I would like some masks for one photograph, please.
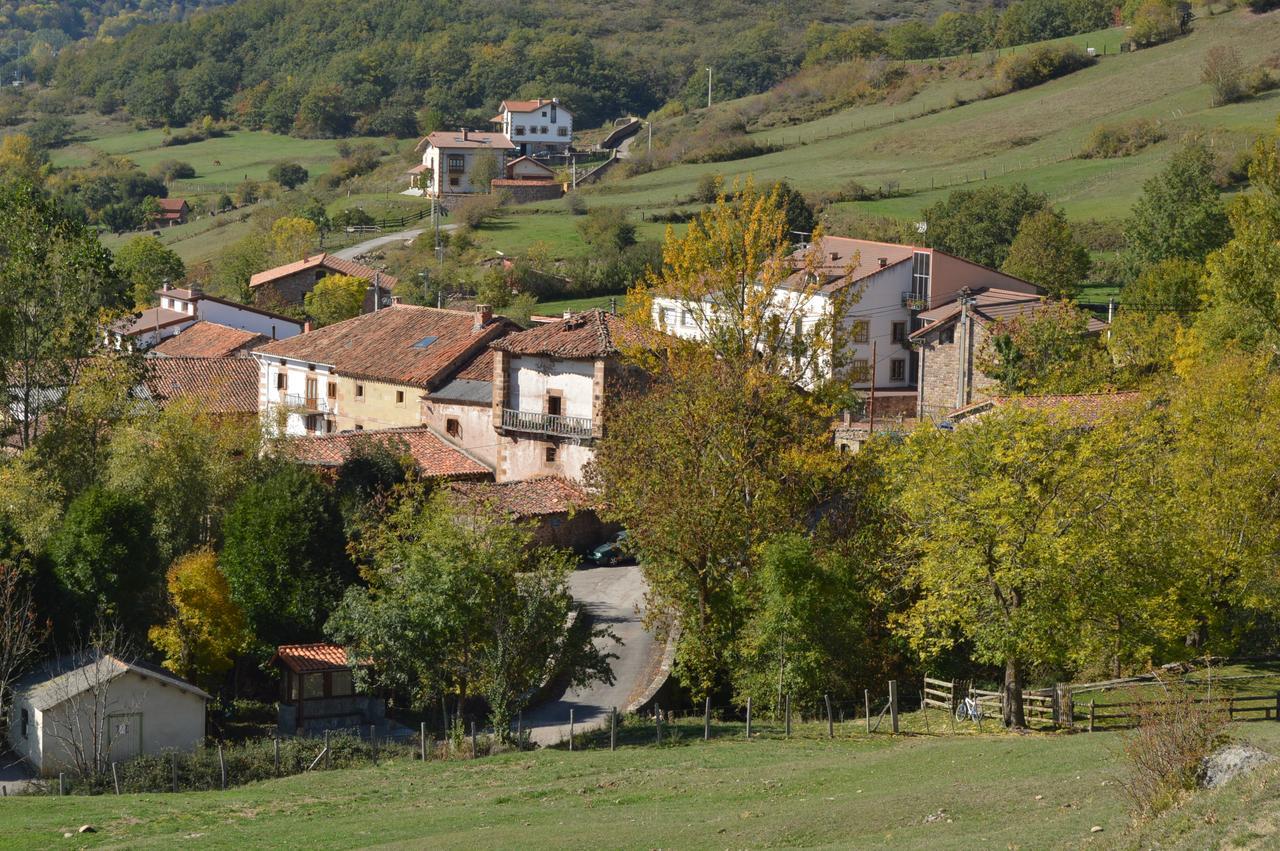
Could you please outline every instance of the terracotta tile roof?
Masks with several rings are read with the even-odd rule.
[[[258,412],[259,365],[251,359],[219,357],[161,357],[147,359],[143,387],[150,397],[161,403],[182,397],[198,399],[201,410],[210,414],[250,414]]]
[[[533,166],[549,175],[555,175],[554,169],[545,164],[526,155],[523,155],[506,163],[505,169],[509,175],[518,164],[528,164]]]
[[[792,256],[793,261],[799,263],[811,250],[820,253],[821,260],[816,272],[823,280],[822,291],[833,292],[860,281],[912,259],[916,250],[913,246],[842,237],[829,236],[808,247],[797,249]],[[803,285],[803,273],[798,272],[786,280],[785,284],[798,289]]]
[[[183,199],[179,198],[161,198],[156,199],[160,210],[167,212],[180,212],[183,208],[188,206],[187,202]]]
[[[504,317],[494,317],[477,330],[475,313],[406,305],[394,305],[307,333],[274,342],[256,350],[255,355],[268,357],[277,356],[330,365],[339,373],[351,377],[431,388],[446,379],[454,368],[491,341],[519,327]]]
[[[980,288],[972,291],[973,303],[972,307],[973,315],[989,322],[1033,313],[1044,307],[1045,301],[1041,296],[995,288]],[[961,311],[959,301],[955,300],[918,314],[919,318],[927,324],[910,334],[910,339],[919,339],[957,319]],[[1106,328],[1106,323],[1090,315],[1087,325],[1088,333],[1096,333]]]
[[[135,317],[122,320],[112,327],[115,332],[124,336],[133,336],[172,326],[184,322],[195,322],[193,315],[161,307],[153,307],[142,311]]]
[[[1134,391],[1123,392],[1019,396],[997,396],[952,411],[947,418],[957,421],[979,416],[997,407],[1015,407],[1046,412],[1061,411],[1087,424],[1094,422],[1101,417],[1140,401],[1143,397],[1141,393]]]
[[[373,280],[377,270],[363,264],[327,253],[320,253],[295,262],[276,267],[254,274],[250,279],[250,287],[260,286],[271,281],[303,271],[322,267],[336,273],[369,280]],[[382,288],[389,289],[399,283],[396,277],[383,273],[380,277]]]
[[[505,111],[520,113],[534,112],[544,106],[548,106],[555,102],[559,109],[571,115],[572,113],[561,104],[550,99],[544,99],[543,98],[528,100],[505,100],[500,103],[500,112]]]
[[[492,470],[471,456],[446,442],[428,427],[419,426],[363,431],[351,431],[294,438],[285,443],[282,451],[300,463],[331,467],[339,466],[349,457],[361,441],[368,441],[386,446],[396,452],[404,451],[418,466],[424,476],[431,478],[484,478],[492,475]]]
[[[198,321],[176,335],[168,338],[152,349],[152,354],[168,357],[190,357],[211,358],[230,357],[267,343],[269,338],[263,335],[207,321]]]
[[[282,645],[277,648],[270,662],[279,661],[295,673],[322,672],[349,668],[347,653],[343,646],[325,642],[308,644]]]
[[[519,355],[542,355],[572,359],[592,359],[612,356],[619,352],[619,345],[645,345],[646,333],[618,316],[599,309],[593,309],[507,336],[491,345],[493,349]]]
[[[574,510],[590,507],[590,498],[581,488],[564,478],[552,476],[498,483],[492,482],[457,482],[449,484],[450,490],[459,497],[479,505],[487,505],[521,518],[570,513]]]
[[[478,131],[439,131],[429,134],[424,141],[431,146],[442,149],[461,149],[482,148],[500,150],[512,150],[517,148],[503,133]]]
[[[451,377],[455,379],[482,381],[492,381],[494,376],[494,363],[495,357],[492,349],[486,348],[473,357],[456,373]]]

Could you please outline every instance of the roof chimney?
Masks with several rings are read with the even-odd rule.
[[[461,132],[462,132],[462,137],[463,141],[468,141],[468,129],[464,127]]]
[[[563,311],[563,319],[569,319],[572,317],[573,313],[571,310],[567,309]]]
[[[829,256],[831,261],[834,262],[839,260],[840,256],[838,252],[830,252]]]
[[[888,259],[885,257],[879,257],[878,260],[879,268],[886,268],[888,264]]]
[[[490,305],[486,304],[477,304],[475,307],[475,323],[474,328],[478,330],[486,326],[492,319],[492,310]]]
[[[312,332],[313,328],[312,320],[308,319],[304,321],[302,333],[305,334]]]

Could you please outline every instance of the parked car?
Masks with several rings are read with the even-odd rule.
[[[625,547],[627,539],[627,533],[624,529],[613,540],[599,545],[586,557],[592,564],[614,566],[630,559]]]

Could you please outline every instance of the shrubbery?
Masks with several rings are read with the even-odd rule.
[[[1096,126],[1078,157],[1085,159],[1106,159],[1130,156],[1149,146],[1165,139],[1167,135],[1163,128],[1158,122],[1148,119],[1138,119],[1117,125]]]
[[[1174,803],[1182,792],[1195,788],[1203,761],[1219,743],[1228,720],[1223,704],[1200,700],[1184,687],[1176,684],[1168,686],[1165,699],[1137,704],[1138,726],[1124,744],[1124,753],[1129,770],[1123,788],[1140,814],[1158,812]]]
[[[1095,63],[1096,59],[1074,44],[1038,45],[1022,52],[1012,54],[1001,59],[996,67],[996,76],[1007,92],[1033,87],[1084,68]]]

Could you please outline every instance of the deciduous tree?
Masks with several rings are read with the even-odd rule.
[[[152,627],[149,632],[150,642],[164,654],[164,664],[178,674],[209,686],[215,683],[218,676],[230,669],[236,654],[247,648],[249,637],[244,615],[232,598],[228,582],[218,567],[216,555],[210,550],[198,550],[182,557],[171,566],[167,574],[167,590],[172,613],[165,623]]]
[[[1022,221],[1005,261],[1001,267],[1003,271],[1039,286],[1053,299],[1069,300],[1074,298],[1088,274],[1091,264],[1088,250],[1076,240],[1063,214],[1058,211],[1045,209],[1029,215]]]
[[[307,313],[315,320],[318,326],[324,326],[355,317],[360,314],[369,285],[367,281],[358,277],[343,275],[329,275],[318,281],[313,290],[305,295],[304,302]]]
[[[165,283],[179,284],[186,275],[185,266],[180,256],[166,246],[154,235],[140,235],[132,238],[115,253],[115,268],[131,284],[133,301],[136,308],[141,310],[151,305],[155,299],[154,292]]]

